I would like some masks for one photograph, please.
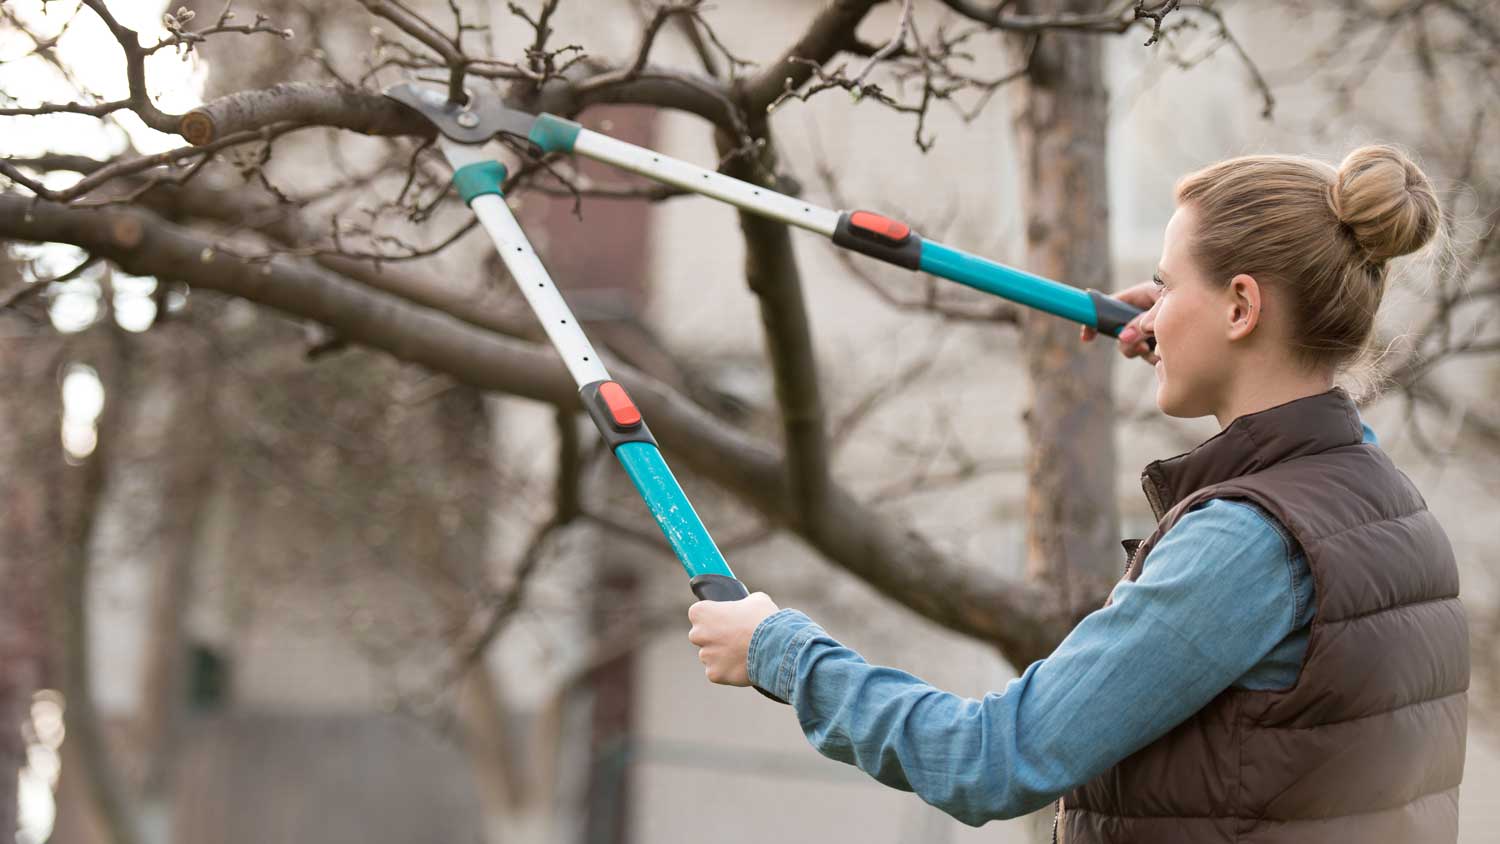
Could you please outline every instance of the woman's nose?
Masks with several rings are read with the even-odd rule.
[[[1160,308],[1160,299],[1140,318],[1138,324],[1139,330],[1146,335],[1153,335],[1155,322]]]

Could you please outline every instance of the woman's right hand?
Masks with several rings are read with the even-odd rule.
[[[1153,366],[1159,359],[1146,341],[1147,337],[1153,336],[1155,315],[1152,308],[1161,295],[1161,289],[1152,281],[1147,281],[1110,295],[1140,309],[1144,312],[1131,320],[1121,332],[1118,339],[1121,354],[1127,358],[1140,357]],[[1083,326],[1080,337],[1083,342],[1091,342],[1099,334],[1095,328]]]

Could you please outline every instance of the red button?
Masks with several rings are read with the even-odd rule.
[[[907,224],[867,211],[856,211],[851,214],[850,219],[851,227],[863,230],[894,242],[904,241],[909,235],[911,230]]]
[[[599,395],[604,401],[612,419],[619,426],[623,428],[631,428],[640,424],[642,420],[641,414],[623,388],[617,382],[605,382],[599,386]]]

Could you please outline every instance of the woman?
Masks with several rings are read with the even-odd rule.
[[[1223,430],[1191,452],[1147,466],[1142,481],[1159,526],[1134,548],[1127,571],[1103,608],[1087,616],[1056,649],[998,692],[976,701],[941,692],[900,671],[869,665],[799,612],[779,609],[763,592],[737,603],[695,603],[690,634],[711,682],[758,687],[791,703],[809,740],[820,752],[921,797],[969,825],[1026,814],[1058,799],[1057,839],[1066,842],[1433,842],[1457,840],[1457,790],[1463,770],[1469,656],[1456,568],[1446,536],[1411,483],[1388,460],[1334,377],[1366,349],[1390,259],[1420,249],[1440,227],[1439,207],[1428,179],[1401,152],[1385,146],[1351,152],[1339,168],[1296,156],[1253,156],[1223,161],[1181,180],[1155,280],[1119,294],[1147,311],[1120,335],[1121,351],[1154,363],[1160,410],[1176,418],[1215,415]]]

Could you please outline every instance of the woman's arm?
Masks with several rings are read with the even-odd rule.
[[[856,766],[887,785],[915,792],[924,800],[970,825],[1026,814],[1096,775],[1191,716],[1248,671],[1290,633],[1309,584],[1293,582],[1307,573],[1296,552],[1260,510],[1237,502],[1215,500],[1189,513],[1152,551],[1139,581],[1118,583],[1110,606],[1088,615],[1050,656],[1031,665],[1002,691],[974,700],[943,692],[902,671],[870,665],[799,612],[783,609],[759,623],[749,644],[748,680],[793,703],[806,737],[824,755]]]

